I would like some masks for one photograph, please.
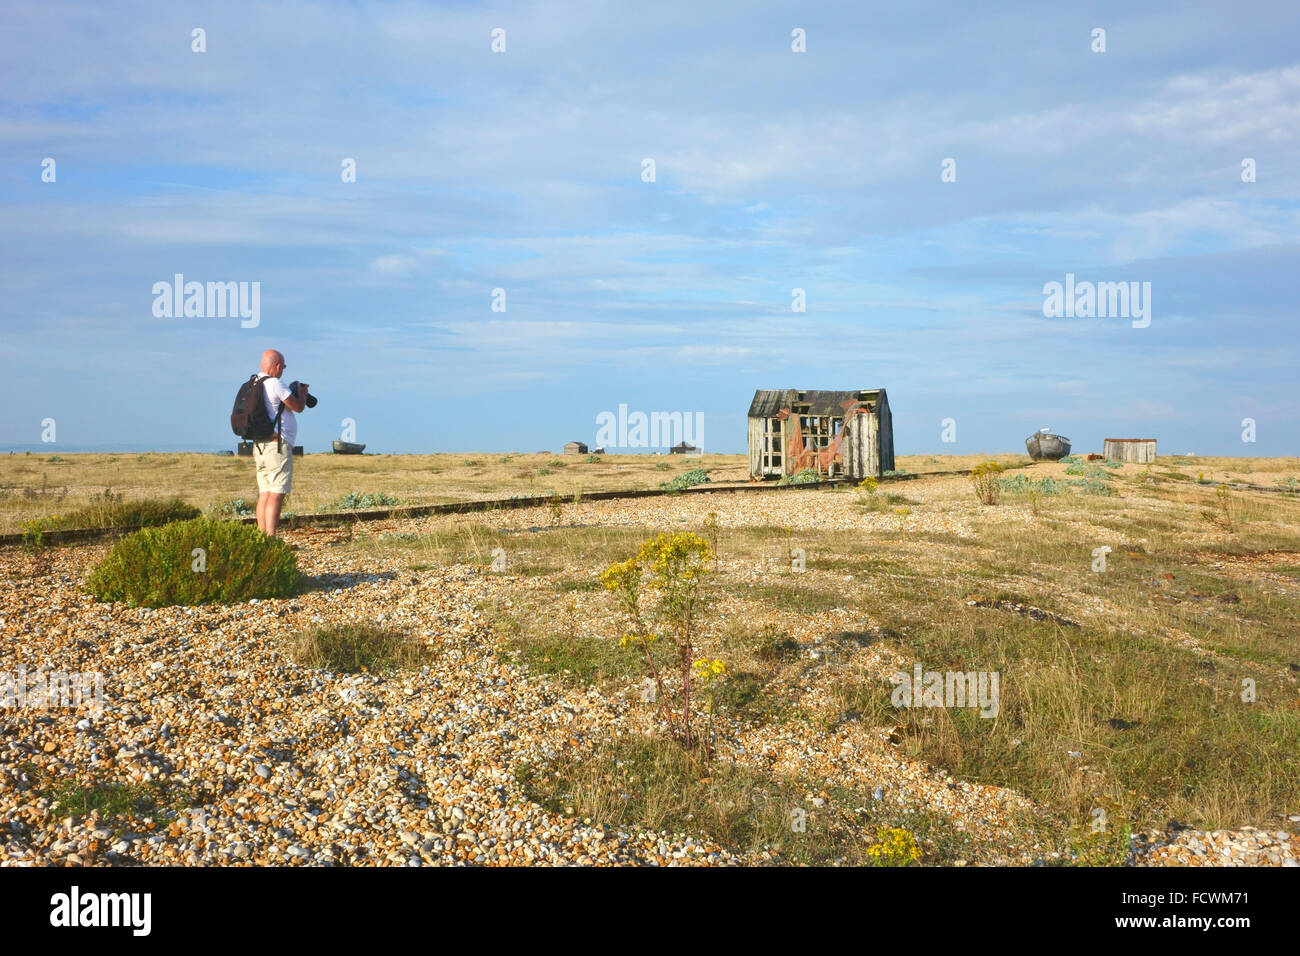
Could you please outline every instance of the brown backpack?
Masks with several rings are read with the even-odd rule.
[[[266,411],[264,381],[268,376],[254,374],[245,382],[241,384],[236,396],[230,419],[232,429],[235,434],[243,439],[257,442],[266,440],[275,435],[278,449],[280,441],[279,425],[283,409],[283,403],[273,420]]]

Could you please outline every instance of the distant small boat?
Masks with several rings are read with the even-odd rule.
[[[1056,461],[1070,454],[1071,446],[1070,439],[1056,435],[1044,429],[1026,439],[1026,445],[1028,453],[1033,460]]]
[[[361,454],[367,445],[335,440],[331,443],[335,454]]]

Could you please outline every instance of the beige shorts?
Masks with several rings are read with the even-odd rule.
[[[290,492],[293,468],[293,448],[288,442],[281,442],[279,452],[275,438],[264,442],[256,442],[253,446],[253,455],[256,465],[256,470],[259,493],[267,493],[286,494]]]

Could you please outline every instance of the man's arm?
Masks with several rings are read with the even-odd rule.
[[[303,412],[305,408],[305,397],[307,393],[307,387],[299,383],[299,397],[295,397],[283,383],[276,381],[273,386],[277,391],[277,397],[283,405],[295,412]]]

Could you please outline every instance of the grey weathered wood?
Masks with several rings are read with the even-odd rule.
[[[1104,442],[1103,454],[1105,459],[1125,462],[1142,463],[1150,463],[1156,461],[1157,451],[1157,444],[1156,439],[1117,439],[1107,438]]]

